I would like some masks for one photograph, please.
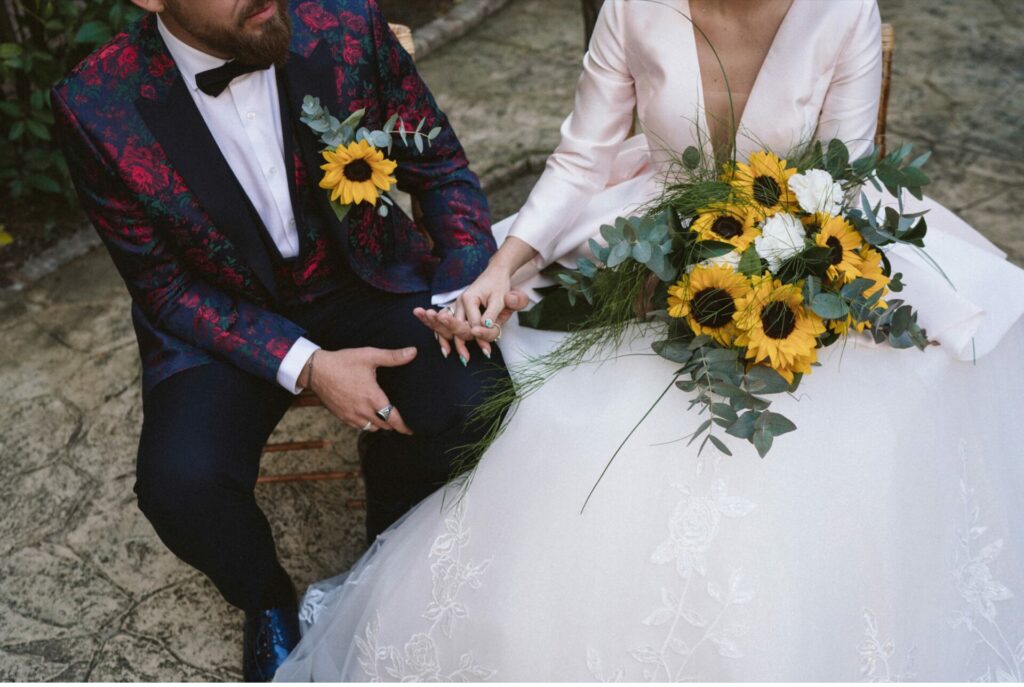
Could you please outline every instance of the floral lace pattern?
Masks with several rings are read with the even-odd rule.
[[[902,672],[894,673],[892,661],[896,651],[894,640],[881,638],[879,628],[873,612],[868,609],[864,609],[863,616],[865,627],[864,638],[859,647],[861,659],[860,663],[861,681],[866,682],[896,682],[913,681],[916,676],[913,669],[917,651],[915,646],[908,650],[904,660],[904,668]]]
[[[657,546],[650,559],[655,565],[673,565],[679,577],[677,588],[664,587],[660,590],[661,604],[642,621],[645,626],[665,628],[661,644],[648,644],[634,648],[629,655],[643,667],[642,676],[647,681],[667,680],[678,681],[696,679],[687,673],[693,659],[703,648],[713,648],[721,657],[742,658],[744,654],[737,640],[749,630],[748,626],[737,622],[730,623],[731,610],[750,602],[757,593],[747,582],[741,569],[733,569],[724,581],[708,577],[706,555],[712,548],[722,529],[724,519],[743,518],[755,509],[755,504],[744,498],[729,495],[724,480],[715,479],[706,495],[697,495],[689,485],[673,484],[683,495],[668,521],[668,537]],[[599,653],[590,648],[587,659],[588,670],[597,681],[621,681],[625,674],[624,668],[608,673]],[[697,596],[705,613],[698,611]],[[715,609],[710,615],[705,611],[708,607]]]
[[[988,654],[997,661],[974,679],[975,681],[1024,682],[1024,637],[1015,645],[1007,638],[1005,629],[1000,621],[997,604],[1014,598],[1013,592],[1004,584],[996,579],[991,567],[1002,551],[1005,542],[1001,537],[982,541],[989,528],[980,522],[981,509],[975,502],[975,490],[969,482],[967,443],[962,440],[959,447],[962,469],[959,500],[963,510],[964,525],[957,532],[957,545],[950,572],[956,588],[965,604],[953,617],[953,627],[964,626],[976,639],[976,649]]]
[[[445,531],[435,539],[430,552],[432,587],[431,601],[422,616],[431,623],[425,631],[414,634],[403,646],[383,645],[380,640],[381,620],[379,614],[366,626],[362,635],[354,637],[359,653],[359,663],[369,682],[392,680],[407,682],[445,682],[466,681],[478,682],[490,679],[496,671],[480,666],[476,661],[472,651],[462,653],[454,665],[446,665],[436,643],[441,636],[450,639],[456,622],[468,616],[468,608],[457,598],[462,588],[480,589],[481,579],[490,564],[490,558],[481,563],[463,562],[462,555],[470,540],[470,530],[464,526],[465,502],[460,499],[445,520]]]

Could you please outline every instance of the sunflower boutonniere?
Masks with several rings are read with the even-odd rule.
[[[425,120],[421,120],[414,130],[409,128],[396,112],[379,131],[360,126],[366,110],[362,108],[352,113],[344,120],[339,120],[321,106],[319,99],[307,95],[304,99],[300,120],[316,133],[325,147],[320,152],[326,164],[321,165],[324,174],[319,183],[320,188],[330,191],[330,204],[339,220],[344,218],[352,206],[365,202],[378,207],[378,215],[387,216],[394,202],[387,193],[397,182],[393,174],[397,163],[386,156],[391,154],[394,133],[398,134],[403,144],[408,146],[410,137],[418,152],[422,152],[441,132],[440,127],[435,127],[428,132],[423,132]]]

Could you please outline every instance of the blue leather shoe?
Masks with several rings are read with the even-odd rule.
[[[247,612],[243,632],[243,677],[245,682],[269,682],[300,639],[297,609],[293,607],[271,609],[255,612]]]

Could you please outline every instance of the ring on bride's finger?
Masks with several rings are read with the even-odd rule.
[[[494,340],[496,342],[500,340],[502,336],[502,328],[500,324],[495,322],[496,323],[493,323],[494,328],[496,328],[498,332],[497,335]]]
[[[373,428],[374,425],[373,425],[372,421],[367,421],[367,423],[360,429],[363,431],[368,431]]]
[[[454,308],[450,305],[446,306],[445,306],[444,310],[449,313],[452,317],[456,317],[456,312]]]
[[[376,411],[376,415],[381,418],[384,422],[388,422],[392,411],[394,407],[391,403],[386,406]]]

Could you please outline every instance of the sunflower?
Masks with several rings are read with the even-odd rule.
[[[779,212],[797,208],[797,200],[788,183],[789,179],[798,172],[795,168],[787,167],[787,162],[770,152],[762,151],[751,154],[747,163],[737,162],[728,180],[739,193],[753,201],[754,210],[760,220]]]
[[[830,216],[821,223],[821,227],[814,239],[817,245],[830,250],[830,264],[827,271],[827,276],[835,282],[841,278],[844,283],[849,283],[861,275],[861,265],[862,261],[856,250],[861,247],[863,240],[861,236],[844,218],[836,216]]]
[[[325,150],[322,154],[327,163],[320,167],[326,172],[319,184],[320,188],[331,190],[330,198],[332,202],[340,200],[343,205],[356,204],[366,201],[375,206],[381,192],[386,192],[398,181],[391,175],[398,164],[393,161],[386,159],[381,151],[364,140],[360,140],[333,150]]]
[[[866,328],[870,328],[870,322],[866,321],[854,321],[852,314],[848,314],[842,318],[825,320],[826,327],[838,336],[844,336],[853,328],[858,332],[863,332]]]
[[[890,278],[884,274],[882,264],[882,255],[880,251],[871,248],[867,243],[860,250],[861,265],[860,270],[860,276],[875,282],[874,286],[864,290],[864,296],[869,298],[881,289],[883,297],[886,293]],[[883,308],[887,305],[880,300],[878,305]]]
[[[734,246],[737,253],[741,253],[747,249],[760,232],[754,225],[755,215],[746,208],[733,205],[724,205],[703,209],[690,228],[699,235],[702,240],[717,241],[728,243]]]
[[[816,234],[820,231],[822,227],[832,216],[825,213],[816,213],[803,216],[801,219],[807,237],[813,239]]]
[[[685,318],[695,334],[708,336],[724,346],[731,346],[737,334],[735,319],[738,312],[738,302],[749,294],[750,288],[749,280],[728,265],[699,265],[668,289],[668,312],[671,317]]]
[[[740,314],[736,319],[740,334],[734,343],[747,347],[747,357],[756,364],[768,360],[770,367],[791,383],[795,373],[807,373],[816,359],[817,337],[825,332],[825,326],[820,317],[803,306],[802,284],[784,284],[768,274],[754,278],[750,293],[736,304]]]

